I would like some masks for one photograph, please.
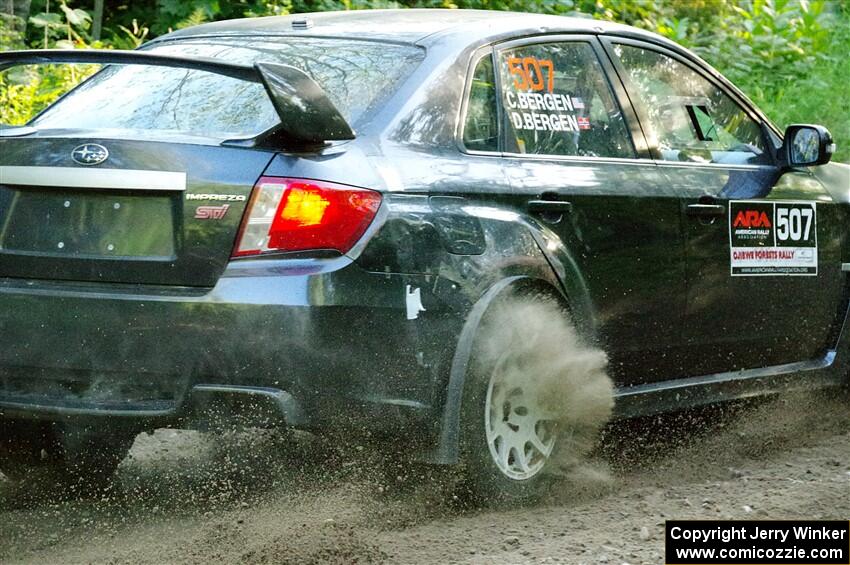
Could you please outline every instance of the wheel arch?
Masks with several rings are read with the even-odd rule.
[[[569,312],[570,316],[581,320],[589,313],[583,311],[583,299],[573,300],[551,281],[527,275],[516,275],[503,278],[488,288],[471,309],[462,328],[451,362],[442,413],[439,424],[439,432],[435,449],[428,461],[438,464],[453,464],[459,462],[460,448],[461,409],[468,368],[472,356],[475,339],[481,325],[488,311],[500,300],[509,295],[543,296],[555,300]]]

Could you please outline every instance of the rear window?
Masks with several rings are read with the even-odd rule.
[[[33,120],[30,125],[43,129],[152,130],[219,138],[243,137],[257,134],[275,125],[278,121],[276,113],[261,84],[247,82],[203,71],[138,65],[109,65],[85,82]],[[205,38],[152,45],[144,51],[161,54],[208,57],[232,63],[247,64],[262,61],[286,64],[303,70],[319,84],[349,123],[355,124],[363,118],[392,91],[399,80],[408,75],[424,55],[421,49],[410,46],[360,41],[307,38]]]

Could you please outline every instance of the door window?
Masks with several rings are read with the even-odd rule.
[[[498,127],[495,78],[492,57],[488,55],[482,58],[478,63],[474,72],[470,89],[463,135],[464,146],[469,150],[498,152]]]
[[[761,128],[741,107],[720,89],[686,65],[658,52],[627,45],[616,44],[614,49],[629,79],[633,102],[641,106],[655,136],[663,160],[731,164],[770,164],[770,159],[767,153]]]
[[[544,155],[628,158],[635,158],[635,151],[621,111],[615,100],[601,65],[589,42],[566,42],[527,45],[501,51],[498,58],[500,78],[501,100],[504,109],[506,138],[505,145],[508,152]]]

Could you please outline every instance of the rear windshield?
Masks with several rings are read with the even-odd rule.
[[[30,125],[43,129],[86,129],[153,130],[219,138],[228,138],[255,135],[277,124],[277,115],[262,85],[202,71],[139,65],[111,65],[103,69],[37,117]],[[151,46],[144,50],[152,53],[209,57],[232,63],[251,64],[257,61],[282,63],[302,69],[319,84],[349,123],[355,124],[367,115],[423,57],[421,49],[415,47],[364,41],[306,38],[205,38],[183,40]]]

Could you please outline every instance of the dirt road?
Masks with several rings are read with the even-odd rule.
[[[166,430],[138,438],[130,457],[121,466],[113,490],[97,500],[65,500],[51,493],[33,493],[0,479],[0,561],[11,563],[424,563],[661,563],[665,518],[850,518],[850,409],[847,395],[797,395],[722,411],[710,410],[611,426],[594,458],[558,484],[551,498],[531,508],[493,510],[465,508],[446,494],[446,482],[378,465],[366,446],[347,446],[341,453],[312,438],[300,438],[294,445],[270,433],[211,435]]]

